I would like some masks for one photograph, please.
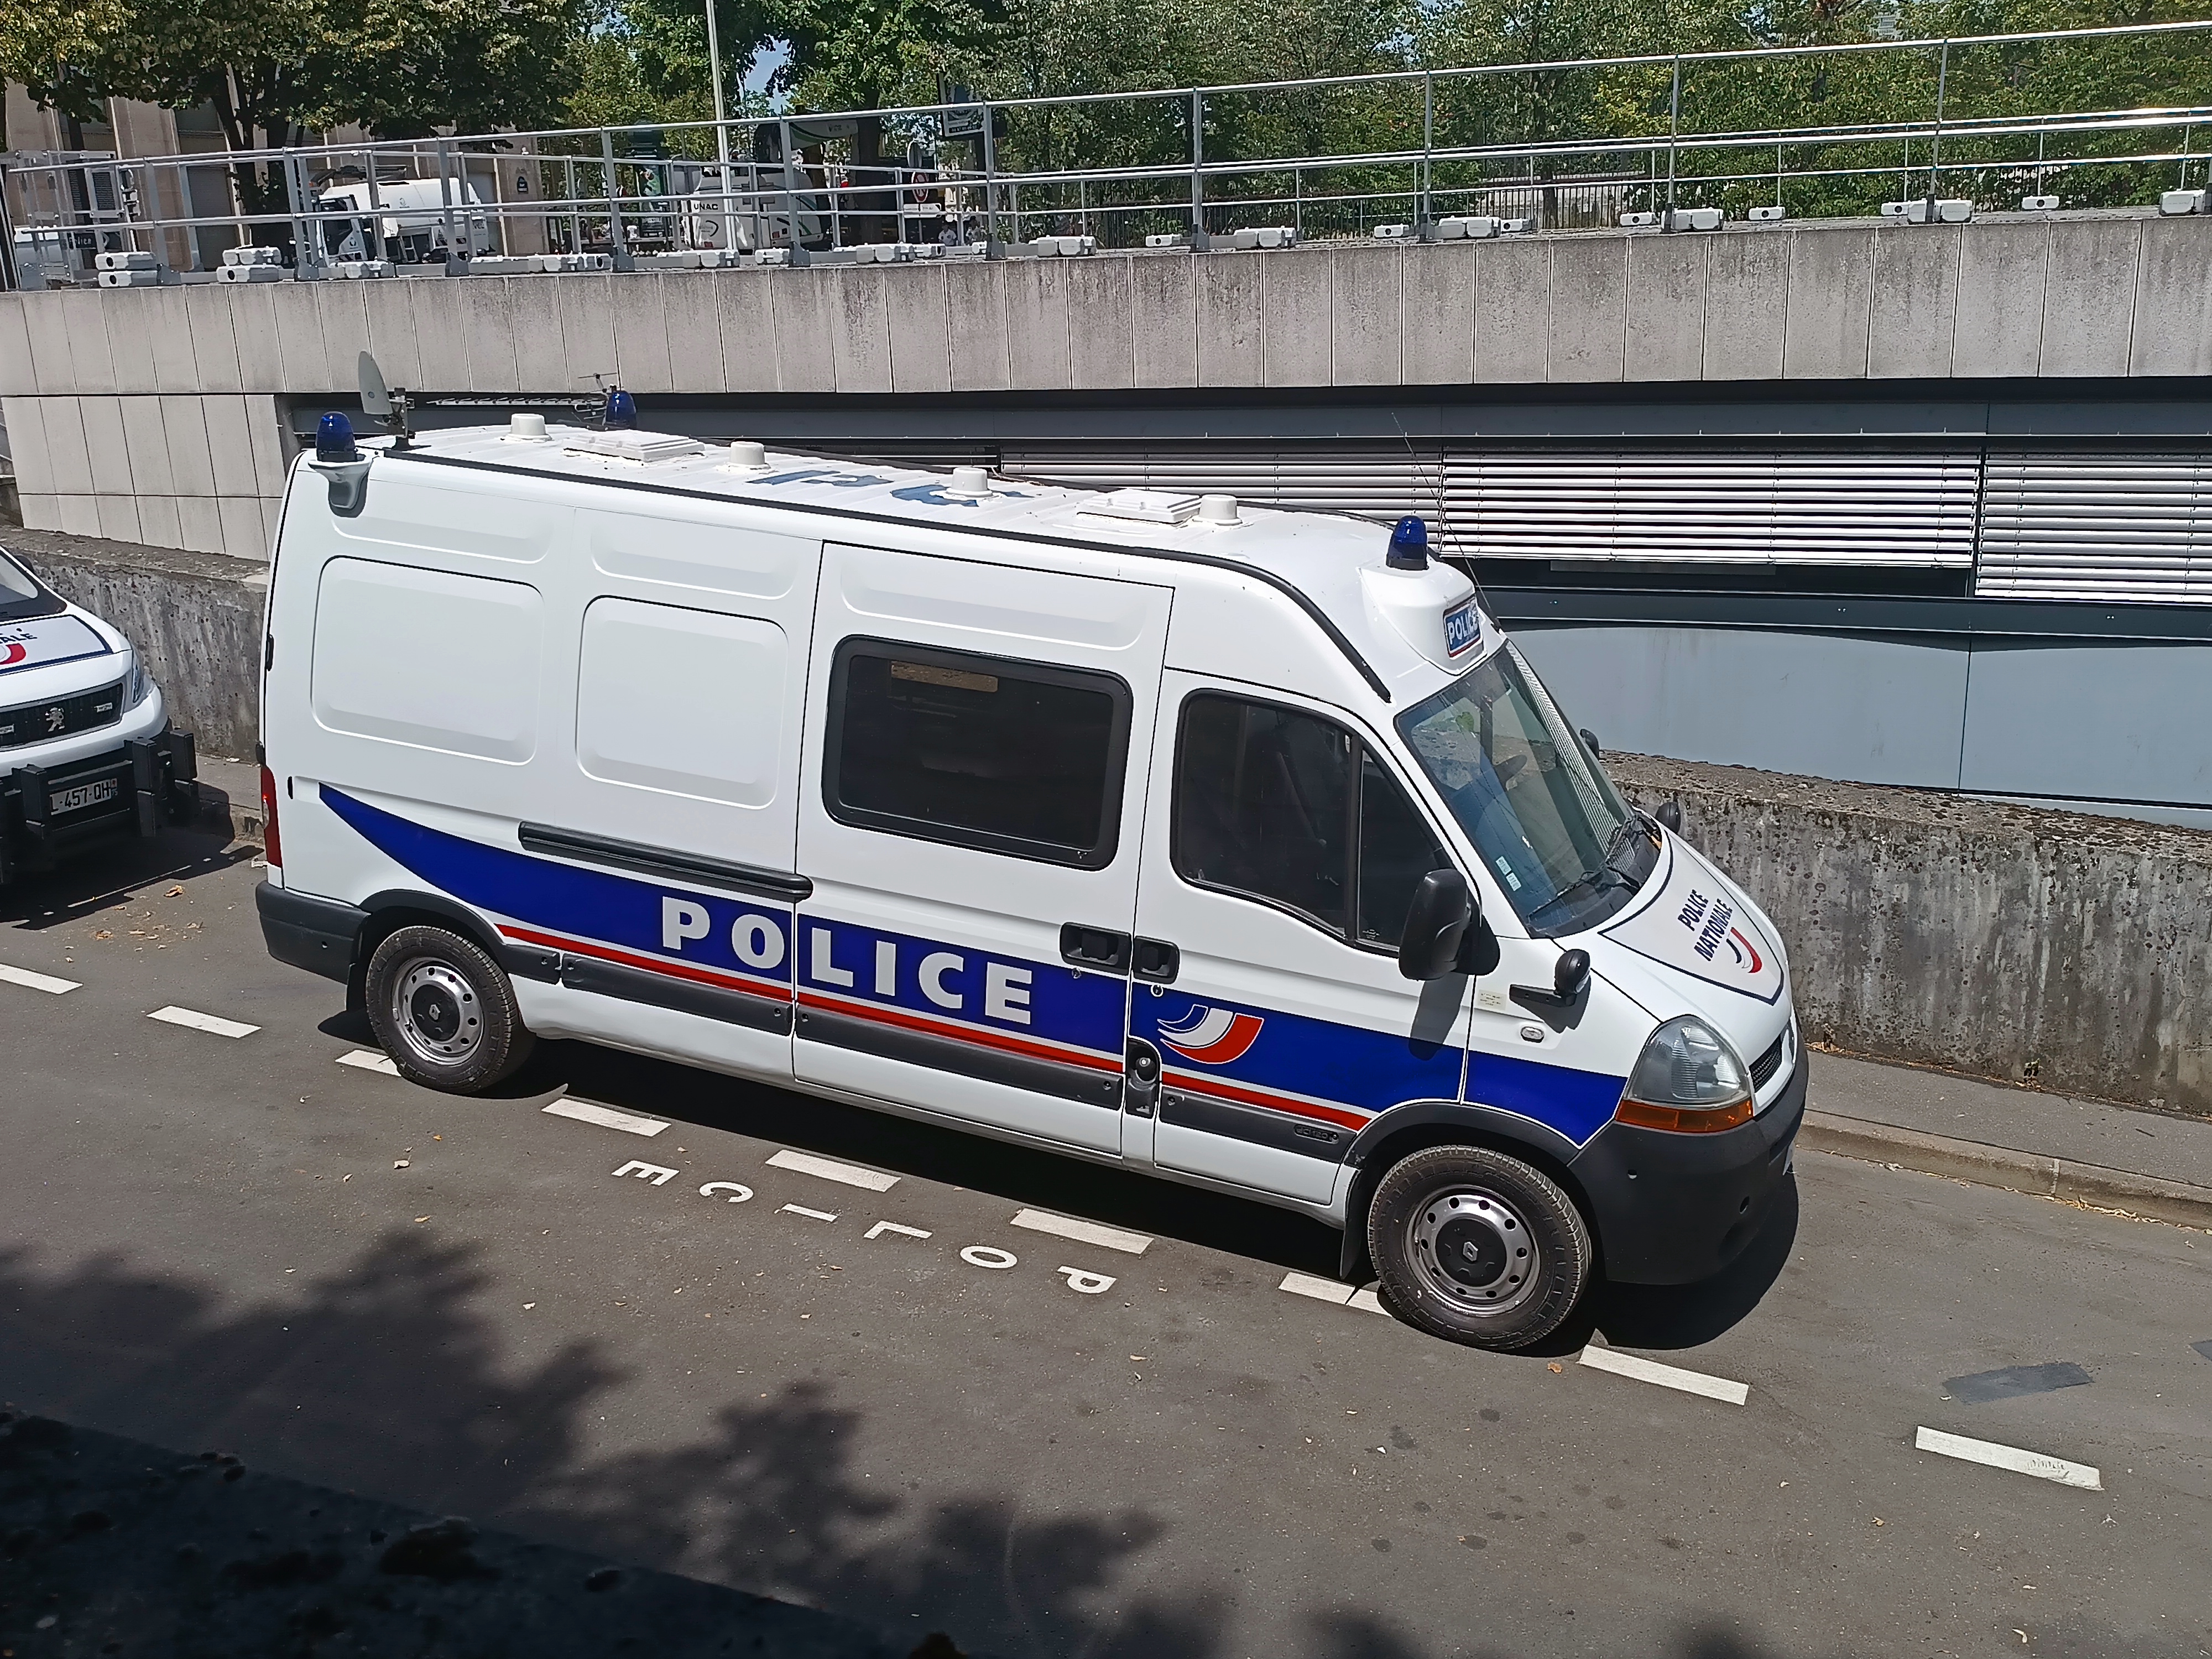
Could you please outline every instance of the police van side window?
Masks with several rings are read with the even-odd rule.
[[[1117,843],[1131,707],[1128,688],[1114,676],[875,640],[853,639],[841,645],[831,673],[823,785],[825,808],[840,823],[1092,870],[1112,864]]]
[[[1186,702],[1178,744],[1170,853],[1176,872],[1188,882],[1285,908],[1337,937],[1374,949],[1396,950],[1414,887],[1423,875],[1449,862],[1403,793],[1353,735],[1329,721],[1291,708],[1206,693]]]

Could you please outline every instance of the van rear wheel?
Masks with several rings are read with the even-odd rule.
[[[364,980],[368,1017],[379,1042],[403,1077],[426,1087],[461,1094],[480,1093],[514,1073],[527,1058],[535,1040],[523,1025],[507,975],[478,945],[452,931],[432,926],[408,926],[393,932],[373,952]]]
[[[1368,1246],[1388,1302],[1409,1322],[1434,1334],[1471,1346],[1507,1351],[1527,1347],[1553,1333],[1572,1312],[1590,1276],[1592,1252],[1588,1227],[1574,1203],[1556,1182],[1526,1162],[1486,1148],[1449,1145],[1413,1152],[1390,1169],[1379,1183],[1368,1215]]]

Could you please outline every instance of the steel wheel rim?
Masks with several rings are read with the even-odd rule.
[[[449,1068],[466,1064],[483,1042],[483,1012],[477,994],[465,976],[447,962],[420,957],[406,963],[396,977],[390,1006],[392,1021],[407,1047],[420,1061]]]
[[[1522,1213],[1493,1190],[1476,1187],[1454,1187],[1432,1194],[1414,1210],[1407,1224],[1408,1254],[1423,1288],[1456,1311],[1477,1318],[1498,1317],[1518,1309],[1536,1294],[1544,1267],[1544,1256]]]

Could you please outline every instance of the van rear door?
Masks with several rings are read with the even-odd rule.
[[[1171,592],[1152,585],[843,546],[826,547],[817,606],[799,834],[799,865],[814,885],[799,915],[795,1065],[799,1078],[1102,1152],[1119,1152],[1127,967],[1146,784]]]

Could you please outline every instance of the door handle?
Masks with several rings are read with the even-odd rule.
[[[1139,938],[1133,941],[1133,961],[1135,977],[1149,982],[1164,984],[1174,983],[1179,972],[1180,955],[1178,947],[1170,942]]]
[[[1072,965],[1116,973],[1126,971],[1130,964],[1131,940],[1129,934],[1067,922],[1060,930],[1060,942],[1062,958]]]

